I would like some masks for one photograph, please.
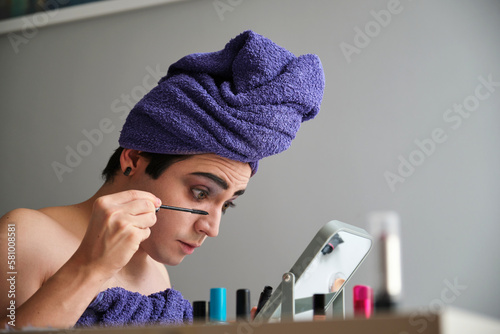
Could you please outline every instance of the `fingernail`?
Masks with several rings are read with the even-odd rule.
[[[157,207],[159,207],[160,206],[162,202],[161,203],[161,199],[157,198]]]

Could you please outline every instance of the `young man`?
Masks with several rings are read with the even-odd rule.
[[[188,55],[171,66],[166,76],[130,112],[120,137],[120,147],[111,158],[103,174],[106,181],[96,194],[85,202],[69,206],[45,208],[40,210],[18,209],[6,214],[0,221],[0,241],[7,246],[9,231],[14,225],[16,236],[16,261],[15,299],[8,297],[10,283],[8,276],[0,282],[0,325],[18,328],[26,326],[67,328],[72,326],[188,323],[192,317],[192,306],[171,286],[165,265],[176,265],[202,245],[205,238],[218,236],[221,216],[245,190],[251,176],[256,173],[259,160],[287,149],[303,121],[313,118],[318,113],[324,86],[324,78],[320,60],[314,55],[296,56],[267,39],[251,31],[246,31],[229,42],[222,51]],[[208,216],[169,210],[157,210],[163,204],[206,211]],[[2,246],[0,268],[4,274],[9,272],[6,247]],[[15,321],[10,318],[13,300],[15,309]]]

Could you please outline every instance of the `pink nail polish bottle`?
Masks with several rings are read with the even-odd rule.
[[[370,318],[373,312],[373,290],[371,287],[363,285],[357,285],[353,287],[353,299],[354,315],[358,317],[363,317],[367,319]]]

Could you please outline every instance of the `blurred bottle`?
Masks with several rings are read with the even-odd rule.
[[[394,311],[397,307],[401,299],[402,291],[401,247],[400,236],[400,218],[397,212],[391,211],[373,211],[368,214],[368,222],[371,234],[374,239],[375,245],[378,250],[378,263],[380,278],[380,282],[375,297],[375,311],[386,312]]]
[[[325,294],[314,294],[313,297],[313,320],[316,321],[326,320],[325,305]]]
[[[194,301],[193,304],[193,322],[195,323],[204,324],[208,321],[209,309],[209,305],[210,303],[206,301]]]
[[[373,290],[371,287],[364,285],[357,285],[353,287],[353,301],[354,315],[358,317],[370,318],[373,312],[373,305],[374,307],[373,298]]]

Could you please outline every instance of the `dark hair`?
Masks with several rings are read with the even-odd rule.
[[[173,155],[143,152],[138,153],[149,160],[149,163],[145,170],[146,174],[150,175],[154,179],[159,178],[162,173],[169,167],[173,164],[182,160],[187,159],[193,155]],[[106,182],[113,182],[115,176],[117,172],[121,170],[120,159],[121,154],[124,148],[119,146],[112,155],[102,173],[102,177]]]

